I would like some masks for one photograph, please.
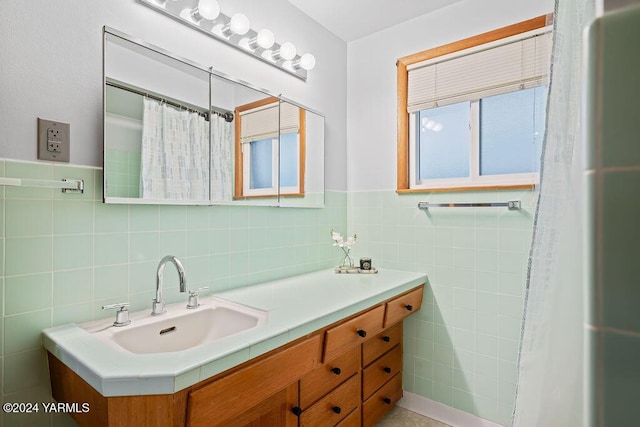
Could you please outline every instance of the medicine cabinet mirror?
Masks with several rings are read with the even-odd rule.
[[[105,26],[104,36],[104,203],[212,205],[216,204],[306,207],[324,207],[324,116],[298,104],[224,75]]]

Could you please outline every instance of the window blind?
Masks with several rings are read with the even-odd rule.
[[[545,83],[549,73],[550,63],[551,33],[547,32],[496,46],[470,52],[461,51],[455,57],[433,62],[429,61],[424,65],[408,70],[408,88],[407,111],[411,113],[430,108],[466,101],[473,101],[486,97],[538,86]]]
[[[274,103],[248,110],[240,113],[241,119],[241,142],[246,143],[271,138],[277,138],[280,133],[298,132],[300,124],[300,118],[299,107],[293,105],[288,103],[283,103],[274,102]]]

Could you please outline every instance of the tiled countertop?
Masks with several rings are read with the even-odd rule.
[[[269,312],[266,324],[192,349],[178,352],[147,354],[134,354],[104,343],[79,326],[71,324],[43,330],[43,346],[104,396],[171,394],[292,341],[426,282],[427,278],[424,274],[383,269],[377,274],[336,274],[330,269],[214,294],[213,296]],[[100,321],[107,328],[114,319]],[[201,302],[206,303],[208,297],[202,297]]]

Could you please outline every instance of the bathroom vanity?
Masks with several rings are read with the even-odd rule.
[[[269,316],[266,324],[207,345],[178,353],[150,354],[133,354],[107,346],[81,328],[71,325],[44,331],[44,344],[47,349],[53,397],[59,402],[88,402],[90,412],[71,414],[79,424],[88,426],[133,425],[212,426],[216,425],[311,426],[373,426],[402,396],[402,320],[420,309],[426,275],[385,270],[375,275],[337,275],[329,270],[221,293],[216,296],[241,304],[266,310]],[[173,390],[164,390],[160,381],[155,389],[138,384],[155,370],[162,377],[163,364],[171,359],[174,367]],[[155,359],[159,362],[140,373],[127,372],[126,362],[141,368]],[[109,356],[120,357],[119,369],[107,362]],[[98,354],[102,355],[102,361],[92,363],[90,359]],[[184,373],[185,365],[200,364]],[[94,345],[96,353],[86,347]]]

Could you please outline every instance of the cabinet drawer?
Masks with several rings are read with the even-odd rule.
[[[370,396],[385,383],[402,370],[402,349],[400,345],[398,345],[393,349],[384,355],[376,360],[363,370],[363,376],[362,395],[364,401]]]
[[[418,288],[396,298],[386,304],[386,310],[384,324],[385,328],[393,325],[404,318],[420,309],[422,301],[424,284]]]
[[[359,407],[353,411],[343,420],[335,427],[361,427],[361,411]]]
[[[358,373],[302,413],[300,417],[300,426],[320,427],[329,426],[334,426],[348,415],[359,406],[360,386],[360,374]]]
[[[401,373],[399,373],[380,389],[363,404],[362,415],[363,422],[362,425],[367,427],[374,426],[379,419],[387,412],[391,409],[402,396],[402,377]]]
[[[226,425],[226,422],[298,380],[302,376],[318,366],[321,345],[320,336],[316,335],[308,339],[260,360],[221,378],[189,392],[187,408],[187,424],[192,427],[197,426],[203,426]]]
[[[325,345],[323,354],[323,361],[328,361],[338,356],[351,348],[364,342],[379,333],[382,329],[385,307],[379,306],[326,331],[325,338]]]
[[[360,361],[360,347],[359,345],[346,353],[326,363],[304,376],[300,381],[300,408],[305,409],[346,380],[358,372]]]
[[[380,356],[391,349],[402,341],[403,329],[401,321],[390,328],[383,331],[372,339],[363,344],[362,353],[362,366],[366,367],[372,362]]]

